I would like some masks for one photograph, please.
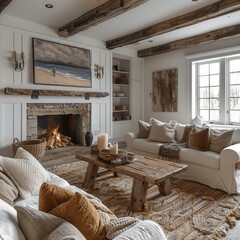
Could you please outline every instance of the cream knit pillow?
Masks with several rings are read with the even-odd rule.
[[[42,166],[37,159],[28,152],[22,148],[18,148],[16,153],[15,158],[11,158],[0,156],[0,165],[6,174],[13,182],[16,186],[19,192],[19,195],[24,198],[27,198],[33,194],[38,192],[42,183],[47,181],[50,179],[48,173]]]

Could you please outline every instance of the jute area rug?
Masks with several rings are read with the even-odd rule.
[[[112,173],[98,178],[92,190],[85,190],[96,196],[119,217],[128,216],[133,216],[142,219],[150,219],[159,223],[163,228],[169,240],[185,240],[218,239],[227,234],[228,229],[234,227],[237,220],[240,216],[240,195],[234,195],[230,196],[222,191],[213,189],[204,185],[188,181],[171,178],[172,192],[169,196],[160,196],[156,185],[149,189],[146,210],[142,212],[133,212],[129,209],[131,193],[132,178],[121,175],[114,177]],[[48,170],[67,180],[70,184],[81,188],[86,170],[87,163],[80,161],[75,163],[57,166]]]

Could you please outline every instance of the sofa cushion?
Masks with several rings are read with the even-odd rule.
[[[171,123],[167,123],[163,124],[159,122],[155,121],[152,121],[152,125],[150,134],[149,135],[148,140],[164,143],[171,143],[175,142],[175,128],[174,130],[175,124]]]
[[[232,143],[230,144],[235,144],[240,143],[240,129],[235,129],[232,137]]]
[[[26,198],[39,191],[41,184],[49,179],[48,173],[39,162],[37,159],[24,149],[20,147],[18,148],[16,153],[15,158],[0,157],[0,164],[3,169],[4,173],[13,181],[17,188],[21,197]]]
[[[175,128],[175,138],[177,142],[180,142],[181,138],[182,139],[186,125],[187,124],[184,124],[176,123]]]
[[[64,219],[69,222],[73,224],[74,226],[78,228],[85,237],[90,240],[99,239],[99,240],[104,239],[106,234],[104,225],[100,218],[99,214],[95,208],[86,197],[76,192],[68,201],[59,205],[49,212],[49,213]]]
[[[18,190],[14,184],[8,176],[6,175],[1,171],[2,169],[0,168],[0,199],[4,200],[6,202],[11,205],[12,205],[14,200],[17,199],[18,195]]]
[[[73,196],[74,196],[74,192],[71,191],[56,185],[47,183],[43,183],[40,188],[39,195],[39,210],[46,212],[49,212],[56,207],[61,204],[67,201]]]
[[[64,232],[65,237],[67,236],[74,240],[75,239],[85,239],[78,229],[71,224],[65,221],[65,220],[44,212],[38,210],[30,207],[22,207],[18,206],[14,208],[18,211],[17,212],[18,222],[20,227],[24,234],[27,240],[32,240],[32,239],[36,240],[49,239],[50,235],[55,235],[55,233],[51,233],[58,228],[58,230]],[[64,239],[62,238],[54,238],[57,239]]]
[[[148,138],[149,135],[151,130],[151,125],[148,123],[141,120],[138,121],[139,125],[138,138]]]
[[[157,157],[159,149],[159,148],[162,144],[163,143],[153,142],[149,141],[145,139],[135,139],[132,144],[132,148],[138,150],[146,152],[153,154],[156,154]]]
[[[182,148],[180,152],[180,164],[182,160],[183,160],[185,164],[189,163],[202,166],[209,168],[215,169],[219,169],[220,167],[220,162],[219,158],[220,156],[218,153],[210,151],[201,151],[193,149],[187,148]]]
[[[203,128],[197,127],[195,126],[191,131],[189,136],[188,143],[188,148],[197,149],[195,150],[205,151],[209,150],[210,136],[210,132],[209,128]]]
[[[17,214],[16,210],[11,206],[4,201],[0,199],[0,239],[9,240],[24,240],[26,239],[23,234],[18,225]]]
[[[209,150],[212,151],[219,153],[225,148],[230,145],[231,145],[233,133],[234,132],[233,130],[227,131],[222,132],[222,131],[211,129],[211,133],[210,144]]]

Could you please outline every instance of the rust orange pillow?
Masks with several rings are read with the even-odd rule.
[[[194,127],[191,131],[189,136],[188,143],[188,147],[194,149],[202,151],[207,151],[209,150],[210,138],[210,129],[208,128],[204,128],[204,129],[196,127]]]
[[[56,207],[61,204],[67,201],[73,196],[74,196],[74,192],[71,191],[63,188],[56,185],[47,183],[46,182],[41,185],[39,193],[39,209],[40,211],[49,212]]]
[[[106,232],[104,224],[101,220],[99,215],[97,211],[91,202],[84,196],[76,192],[69,200],[59,205],[50,211],[49,213],[61,218],[69,222],[79,229],[81,233],[85,236],[86,239],[91,240],[101,240],[105,239]]]

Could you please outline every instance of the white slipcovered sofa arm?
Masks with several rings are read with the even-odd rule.
[[[138,132],[130,132],[125,135],[125,140],[127,145],[127,149],[131,150],[132,148],[132,144],[134,139],[137,139],[138,135]]]
[[[225,167],[225,165],[229,165],[230,163],[234,164],[234,168],[235,166],[235,164],[240,161],[240,143],[232,145],[231,145],[223,149],[220,154],[220,168]]]
[[[225,188],[225,191],[230,194],[240,193],[240,186],[238,183],[237,178],[238,178],[236,169],[236,165],[240,160],[240,143],[239,143],[227,147],[221,151],[220,156],[220,174],[221,180]]]

